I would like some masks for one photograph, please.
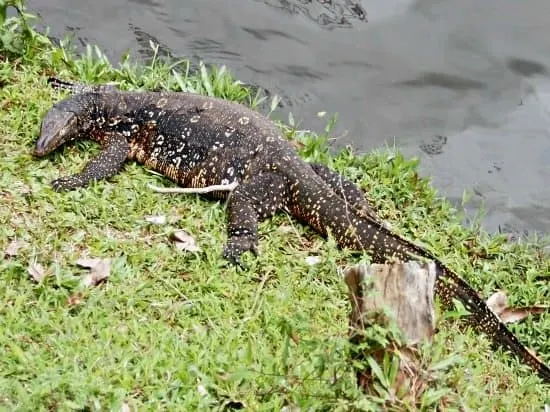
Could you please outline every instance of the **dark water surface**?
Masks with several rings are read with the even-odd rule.
[[[441,193],[453,201],[460,201],[464,190],[474,192],[474,207],[483,203],[487,214],[484,224],[491,232],[503,226],[524,230],[550,232],[550,8],[547,0],[417,0],[101,0],[30,0],[29,7],[39,13],[55,37],[72,31],[79,42],[99,44],[115,61],[127,48],[146,56],[150,53],[149,40],[153,40],[175,56],[200,59],[208,63],[224,64],[241,80],[258,85],[283,97],[283,113],[291,111],[304,128],[320,131],[327,120],[317,118],[318,111],[339,112],[338,145],[351,144],[363,151],[395,144],[408,155],[420,155],[423,175],[430,175]]]

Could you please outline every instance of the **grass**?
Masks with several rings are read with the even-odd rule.
[[[135,64],[128,58],[114,68],[95,46],[77,58],[66,43],[56,46],[29,26],[29,17],[7,19],[0,14],[2,50],[0,64],[0,249],[3,253],[14,239],[25,243],[16,254],[0,260],[0,410],[121,410],[124,404],[132,410],[246,409],[251,410],[377,410],[452,409],[493,410],[541,410],[550,400],[548,388],[510,356],[490,351],[487,339],[459,327],[450,314],[440,314],[435,341],[421,350],[429,382],[427,391],[418,398],[392,392],[391,383],[368,397],[357,389],[348,356],[346,291],[338,271],[341,266],[358,260],[283,214],[261,224],[260,257],[246,257],[247,273],[225,265],[220,256],[225,239],[224,203],[206,201],[197,196],[162,196],[147,189],[147,183],[162,185],[166,180],[131,162],[117,177],[71,193],[53,193],[48,182],[59,176],[78,171],[99,149],[86,141],[66,148],[43,160],[30,156],[44,113],[62,96],[46,86],[46,77],[52,75],[89,82],[118,81],[123,89],[167,89],[193,91],[239,101],[258,108],[262,100],[223,70],[204,67],[192,71],[188,62],[168,62],[159,60],[153,44],[151,61]],[[326,162],[360,184],[395,230],[428,246],[486,297],[498,289],[507,290],[512,305],[542,304],[549,301],[550,258],[538,239],[509,244],[504,236],[488,236],[475,220],[468,223],[416,173],[417,161],[406,159],[393,149],[359,156],[349,148],[332,154],[327,147],[330,129],[321,137],[281,124],[287,136],[297,142],[304,159]],[[550,315],[511,326],[520,339],[550,364]],[[74,263],[85,255],[113,259],[109,281],[93,289],[80,285],[85,271]],[[185,229],[195,237],[203,252],[179,253],[169,239],[171,231]],[[35,261],[43,265],[49,276],[37,284],[30,279],[26,268]],[[153,226],[144,219],[149,215],[169,216],[169,224]],[[307,265],[306,257],[321,256],[319,265]]]

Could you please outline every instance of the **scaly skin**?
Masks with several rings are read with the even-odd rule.
[[[99,142],[104,148],[78,175],[60,178],[51,183],[56,191],[84,187],[92,180],[108,178],[119,172],[126,160],[135,160],[163,174],[183,187],[203,187],[237,182],[238,186],[229,197],[226,191],[210,194],[216,198],[228,198],[228,239],[223,256],[238,265],[240,255],[247,251],[257,252],[257,223],[281,210],[285,210],[323,235],[330,231],[340,246],[370,252],[373,262],[383,263],[392,260],[406,261],[421,258],[435,261],[437,269],[436,292],[447,308],[453,308],[453,299],[458,299],[471,314],[469,318],[471,325],[491,338],[494,346],[509,350],[537,372],[545,382],[550,382],[550,369],[529,352],[491,311],[472,288],[428,251],[395,234],[381,221],[355,185],[323,165],[311,165],[303,161],[270,120],[241,105],[220,99],[185,93],[163,92],[122,92],[109,85],[88,86],[51,79],[53,87],[71,90],[74,94],[58,103],[46,114],[35,150],[36,156],[46,155],[68,141],[85,138]]]

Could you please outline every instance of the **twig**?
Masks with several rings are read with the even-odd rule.
[[[194,194],[201,194],[208,193],[216,191],[227,191],[232,192],[238,185],[237,181],[229,184],[215,185],[199,188],[185,188],[173,187],[169,188],[165,187],[159,187],[148,183],[148,187],[155,192],[159,193],[163,193]]]

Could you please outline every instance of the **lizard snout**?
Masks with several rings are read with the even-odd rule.
[[[50,153],[67,141],[74,135],[74,130],[77,126],[77,118],[74,113],[57,110],[54,108],[49,111],[42,123],[40,136],[37,141],[33,153],[36,156],[43,156]]]

